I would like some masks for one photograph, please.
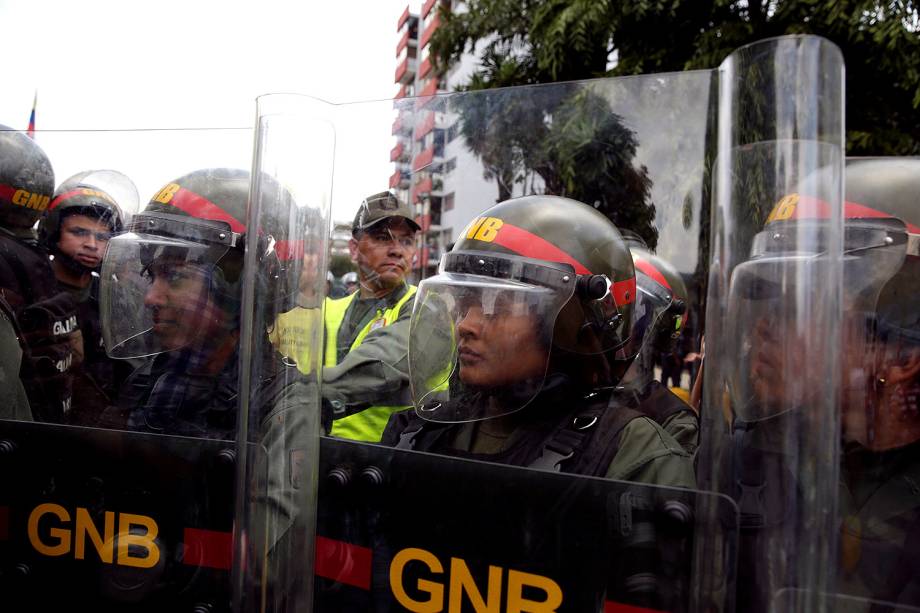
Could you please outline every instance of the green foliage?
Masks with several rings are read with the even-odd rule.
[[[609,0],[454,0],[465,7],[463,11],[441,12],[442,25],[432,37],[433,58],[441,65],[454,61],[465,51],[477,51],[483,65],[465,88],[475,89],[621,75],[716,67],[731,51],[756,40],[787,34],[815,34],[830,39],[842,49],[847,67],[847,148],[850,155],[920,155],[920,18],[917,0],[868,1],[864,0],[634,0],[626,3]],[[614,68],[607,70],[609,58],[616,58]]]
[[[356,267],[348,255],[334,255],[330,257],[329,265],[329,269],[337,278],[348,272],[357,271]]]

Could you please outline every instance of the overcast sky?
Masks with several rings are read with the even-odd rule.
[[[82,130],[249,127],[254,123],[256,95],[272,92],[299,92],[335,102],[391,99],[398,89],[393,80],[396,64],[397,20],[408,3],[416,13],[421,0],[288,1],[264,0],[257,2],[165,0],[144,3],[121,0],[0,0],[0,22],[3,26],[4,84],[0,98],[0,124],[25,130],[36,88],[38,92],[38,130]],[[141,200],[146,201],[161,184],[203,164],[249,165],[251,138],[246,130],[212,133],[39,134],[36,139],[51,157],[58,182],[78,171],[104,164],[127,173],[137,183]],[[337,188],[333,198],[333,218],[349,219],[363,196],[386,188],[392,168],[387,155],[394,142],[390,132],[393,115],[391,104],[384,102],[362,106],[361,147],[339,148],[349,167],[362,169]]]

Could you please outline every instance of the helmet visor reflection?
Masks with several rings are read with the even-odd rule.
[[[226,249],[220,249],[180,239],[160,236],[129,233],[114,237],[109,243],[101,271],[101,295],[100,306],[104,340],[107,352],[112,358],[139,358],[177,349],[205,340],[225,316],[212,298],[211,283],[215,263],[226,253]]]

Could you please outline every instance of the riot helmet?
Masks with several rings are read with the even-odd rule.
[[[202,350],[237,339],[242,293],[244,248],[248,240],[257,251],[257,281],[260,285],[277,284],[275,308],[281,308],[297,291],[303,242],[287,240],[288,228],[297,226],[297,213],[289,192],[266,176],[262,178],[263,208],[269,206],[272,214],[262,216],[269,222],[255,232],[249,232],[245,224],[250,185],[250,172],[235,169],[217,168],[194,171],[167,184],[153,196],[145,210],[135,215],[122,234],[111,239],[101,271],[101,316],[108,355],[118,358],[141,357],[189,347]]]
[[[844,308],[842,350],[843,359],[842,430],[845,440],[879,451],[901,447],[920,439],[920,276],[920,158],[848,159],[846,167],[846,182],[844,266]],[[849,236],[857,232],[862,240],[855,245]]]
[[[634,335],[642,339],[639,352],[625,378],[628,386],[640,389],[649,383],[653,377],[654,356],[659,353],[669,353],[673,351],[687,321],[687,288],[679,272],[667,260],[628,240],[636,272],[636,290]]]
[[[54,173],[48,157],[31,137],[0,124],[0,222],[5,228],[22,230],[31,228],[49,206],[54,190]]]
[[[617,384],[639,348],[633,330],[636,278],[630,252],[615,226],[599,212],[581,202],[554,196],[529,196],[500,202],[472,221],[451,250],[440,259],[439,274],[420,283],[410,326],[409,355],[410,380],[417,412],[426,419],[442,422],[474,421],[509,414],[526,406],[543,388],[550,377],[563,376],[586,391]]]
[[[133,186],[129,179],[117,171],[85,171],[68,178],[57,188],[47,210],[38,225],[39,241],[55,260],[77,273],[84,273],[99,267],[106,246],[112,235],[121,231],[125,218],[122,208],[110,190],[115,191],[118,183],[126,182]],[[77,215],[84,216],[93,221],[97,228],[78,228],[80,235],[89,234],[97,246],[98,259],[81,254],[73,254],[61,244],[62,236],[62,227],[66,218]],[[136,207],[136,203],[127,202],[129,207]]]
[[[766,400],[772,396],[771,389],[782,382],[797,380],[806,398],[808,388],[821,389],[808,375],[809,365],[792,363],[769,355],[778,335],[807,337],[809,330],[777,328],[775,321],[784,321],[783,312],[804,306],[782,301],[785,295],[798,303],[802,294],[782,288],[782,272],[791,266],[798,270],[811,269],[810,274],[796,273],[800,278],[817,278],[830,253],[843,252],[843,367],[844,388],[842,398],[845,421],[875,402],[871,390],[887,379],[882,375],[881,341],[896,338],[901,346],[917,334],[916,296],[919,289],[917,261],[920,235],[917,225],[916,194],[920,193],[920,160],[868,159],[847,161],[842,246],[834,243],[837,230],[829,225],[833,208],[824,200],[810,196],[808,187],[780,198],[768,216],[763,230],[754,237],[750,259],[733,271],[731,299],[750,338],[741,338],[742,360],[750,360],[750,364],[738,370],[733,386],[737,396],[757,399],[752,403],[739,402],[739,406],[759,406],[754,414],[742,414],[748,421],[774,416]],[[808,181],[813,190],[824,179],[817,175]],[[734,332],[741,337],[746,333],[739,329]]]

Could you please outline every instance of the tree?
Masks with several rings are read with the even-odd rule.
[[[874,1],[858,0],[635,0],[627,3],[610,0],[453,0],[465,6],[464,11],[441,12],[441,25],[432,38],[432,55],[436,65],[445,66],[479,45],[481,66],[465,89],[475,89],[625,75],[715,67],[732,51],[748,43],[778,35],[811,33],[825,37],[841,47],[847,66],[847,152],[851,155],[920,155],[920,123],[916,119],[920,104],[920,7],[915,0]]]

